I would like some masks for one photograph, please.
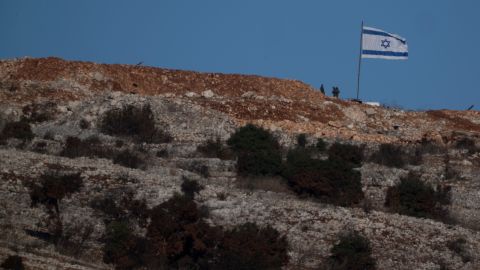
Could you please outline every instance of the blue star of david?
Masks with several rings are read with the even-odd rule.
[[[380,45],[386,49],[389,47],[390,47],[390,41],[386,39],[380,41],[383,43]]]

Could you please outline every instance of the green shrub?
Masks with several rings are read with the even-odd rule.
[[[111,263],[115,264],[115,269],[132,269],[144,265],[143,258],[142,258],[145,251],[145,240],[132,234],[132,229],[128,223],[121,221],[113,221],[107,225],[104,240],[105,243],[104,248],[104,255],[103,259],[105,263]]]
[[[436,191],[429,185],[421,181],[418,176],[411,173],[406,178],[402,178],[400,183],[395,186],[389,188],[387,191],[385,206],[397,213],[410,216],[430,218],[443,220],[447,218],[447,213],[443,206],[450,203],[450,187],[440,188]]]
[[[2,131],[1,135],[2,139],[15,138],[25,141],[29,141],[29,140],[33,139],[34,135],[32,131],[29,123],[25,120],[19,120],[21,121],[14,122],[10,122],[6,123]]]
[[[288,244],[285,236],[281,236],[277,230],[269,226],[262,228],[253,223],[248,223],[234,227],[232,230],[226,231],[214,259],[215,265],[211,269],[229,269],[233,270],[250,269],[281,269],[288,261]]]
[[[402,151],[400,146],[396,146],[392,144],[381,144],[378,151],[371,156],[370,160],[378,164],[386,166],[391,167],[401,168],[405,166],[405,157],[407,154]]]
[[[24,265],[23,264],[23,258],[17,255],[9,255],[5,260],[0,266],[1,267],[4,269],[15,270],[21,270],[25,269]]]
[[[233,155],[229,149],[223,145],[219,137],[216,140],[208,139],[205,143],[200,145],[197,147],[197,151],[201,152],[205,157],[212,158],[218,158],[223,160],[227,160],[232,159]]]
[[[325,202],[343,206],[349,206],[359,203],[364,197],[361,184],[361,177],[360,172],[353,170],[349,163],[339,159],[320,160],[311,158],[309,150],[297,148],[289,151],[287,156],[287,160],[283,174],[294,191],[300,194],[309,194]]]
[[[239,129],[228,139],[227,143],[233,150],[238,157],[237,168],[240,175],[277,175],[281,170],[281,162],[282,160],[280,147],[276,139],[265,129],[249,124]]]
[[[302,133],[297,136],[297,143],[298,147],[306,148],[305,147],[307,142],[306,134]]]
[[[341,161],[349,163],[351,166],[356,167],[361,166],[363,159],[363,147],[335,142],[328,150],[329,159],[332,160]]]
[[[331,249],[331,254],[328,260],[328,270],[371,270],[376,269],[376,262],[371,256],[371,249],[369,240],[356,232],[351,232],[340,237],[340,241]]]
[[[101,121],[100,128],[103,133],[111,135],[128,136],[139,142],[154,143],[167,143],[172,141],[172,137],[167,133],[156,128],[153,113],[149,105],[139,108],[130,105],[126,105],[121,109],[113,109],[106,112]]]
[[[38,203],[45,205],[49,209],[55,208],[56,212],[59,213],[58,203],[64,198],[76,192],[78,192],[83,185],[83,180],[79,173],[68,174],[64,174],[59,172],[48,172],[41,175],[40,178],[39,184],[33,183],[30,184],[30,197],[32,202],[32,206],[36,206]]]

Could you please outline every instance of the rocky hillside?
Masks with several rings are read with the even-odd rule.
[[[480,113],[476,111],[436,111],[414,112],[370,106],[327,97],[303,82],[255,76],[191,72],[140,66],[112,65],[66,61],[56,58],[26,59],[0,61],[0,214],[0,263],[18,255],[26,269],[113,269],[126,262],[107,256],[110,223],[120,216],[132,223],[130,229],[136,237],[145,237],[148,246],[155,217],[153,212],[179,192],[186,179],[194,180],[204,187],[193,200],[202,214],[202,222],[225,231],[249,222],[276,230],[286,241],[287,258],[282,260],[282,269],[328,269],[333,247],[344,232],[356,231],[368,240],[377,269],[480,269]],[[255,176],[239,172],[242,167],[241,157],[225,142],[241,127],[249,122],[270,132],[279,143],[282,164],[288,162],[287,151],[299,147],[298,135],[305,134],[305,149],[317,149],[312,155],[321,165],[331,159],[335,143],[357,146],[362,152],[360,164],[344,169],[360,177],[360,197],[348,204],[338,203],[309,185],[307,173],[301,181],[282,172]],[[395,205],[395,187],[411,178],[417,179],[432,196],[416,200],[421,203],[436,198],[431,206],[411,213]],[[315,148],[321,138],[325,143],[327,151]],[[145,257],[137,254],[144,267],[162,269],[146,265]],[[133,132],[128,122],[140,123]],[[65,186],[60,185],[65,178],[72,182]],[[214,155],[208,151],[209,147],[217,150]]]

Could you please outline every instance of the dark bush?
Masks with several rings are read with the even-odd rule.
[[[27,141],[31,140],[34,136],[29,123],[25,120],[19,120],[21,121],[13,122],[7,122],[4,127],[0,136],[2,139],[15,138],[25,141]]]
[[[223,145],[219,137],[216,140],[208,139],[205,143],[200,145],[197,147],[197,151],[201,152],[205,157],[212,158],[218,158],[224,160],[232,159],[233,157],[233,153],[228,148]]]
[[[449,241],[447,244],[447,247],[456,254],[462,258],[463,263],[471,262],[472,258],[466,249],[466,245],[467,241],[463,238],[457,238],[457,239]]]
[[[197,181],[188,179],[187,177],[183,177],[183,181],[181,185],[181,189],[184,194],[187,198],[194,199],[195,194],[198,194],[204,187],[199,184],[198,183]]]
[[[82,129],[88,129],[90,127],[90,123],[86,120],[85,119],[81,119],[79,122],[79,127]]]
[[[84,252],[88,248],[86,243],[94,231],[94,226],[92,223],[84,221],[83,219],[81,223],[77,220],[73,220],[70,222],[62,225],[61,234],[57,235],[53,235],[53,239],[57,251],[63,254],[76,257]]]
[[[132,229],[129,224],[123,221],[111,221],[106,227],[106,231],[104,239],[105,244],[104,247],[104,255],[103,259],[105,263],[113,263],[116,269],[131,269],[144,265],[143,258],[142,258],[145,251],[145,240],[132,234]]]
[[[41,175],[40,178],[39,184],[33,183],[30,186],[30,197],[32,202],[32,206],[36,206],[38,203],[45,205],[49,209],[55,208],[56,212],[59,213],[58,203],[64,198],[72,194],[73,193],[78,192],[83,185],[83,180],[79,173],[68,174],[57,172],[48,172]]]
[[[400,183],[395,186],[389,188],[387,191],[385,206],[397,213],[417,217],[431,218],[443,220],[447,218],[447,212],[443,206],[450,203],[450,188],[437,188],[436,192],[431,186],[421,181],[418,176],[411,173],[406,178],[402,178]]]
[[[213,255],[212,253],[217,245],[220,238],[220,230],[210,226],[204,222],[195,202],[184,196],[176,195],[167,201],[155,207],[151,211],[151,221],[147,229],[147,251],[146,255],[148,267],[155,269],[208,269],[209,260]]]
[[[455,145],[456,148],[459,149],[467,149],[469,154],[473,154],[477,152],[478,150],[478,148],[476,146],[475,141],[467,137],[463,137],[457,141]]]
[[[404,167],[406,163],[404,159],[407,154],[403,152],[400,146],[396,146],[392,144],[381,144],[378,151],[371,156],[370,161],[371,161],[384,166],[400,168]]]
[[[240,175],[277,175],[281,170],[281,149],[276,139],[266,130],[248,123],[247,125],[239,129],[228,139],[227,143],[233,150],[238,157],[237,168]]]
[[[162,149],[158,151],[157,150],[156,156],[162,158],[168,158],[169,156],[168,150],[166,149]]]
[[[326,150],[326,146],[327,146],[325,142],[322,138],[318,138],[317,141],[316,146],[315,144],[317,151],[318,151],[322,152]]]
[[[65,145],[63,149],[60,153],[61,156],[70,157],[68,158],[85,157],[112,158],[114,154],[113,151],[103,146],[99,138],[95,136],[92,136],[84,140],[73,136],[69,136],[66,140]]]
[[[149,105],[144,106],[140,108],[131,105],[127,105],[120,109],[113,109],[106,112],[99,125],[102,132],[110,135],[129,136],[139,142],[154,143],[166,143],[172,141],[172,137],[167,133],[155,127],[155,122],[153,113]]]
[[[129,222],[136,221],[141,227],[145,227],[147,223],[149,212],[145,199],[135,199],[135,192],[130,188],[121,188],[112,190],[103,196],[97,197],[90,202],[90,207],[103,213],[105,217],[105,221],[107,224],[112,221],[120,221]]]
[[[253,223],[248,223],[234,227],[232,230],[226,231],[217,252],[215,256],[213,269],[230,269],[234,270],[249,269],[281,269],[288,261],[288,253],[287,255],[288,244],[285,236],[281,236],[277,230],[269,226],[262,228]]]
[[[355,167],[361,166],[363,159],[363,147],[357,146],[356,145],[342,144],[337,142],[330,146],[328,150],[329,160],[333,160],[346,162]]]
[[[35,103],[27,105],[22,108],[23,116],[25,120],[31,123],[36,123],[48,121],[54,119],[56,114],[57,114],[57,105],[53,102],[48,102],[44,103]]]
[[[306,134],[302,133],[297,136],[297,143],[298,147],[306,148],[305,147],[307,142]]]
[[[300,194],[309,194],[325,202],[343,206],[349,206],[359,203],[364,197],[361,184],[361,177],[360,172],[353,170],[349,163],[339,159],[320,160],[311,158],[309,151],[301,148],[288,151],[287,160],[283,174],[294,191]]]
[[[116,155],[113,160],[113,163],[118,164],[122,166],[131,168],[136,169],[144,169],[146,165],[145,161],[141,156],[134,152],[129,150],[124,150]]]
[[[1,267],[4,269],[15,270],[21,270],[25,269],[23,263],[23,258],[17,255],[9,255],[5,260],[0,266]]]
[[[376,269],[376,262],[371,256],[371,249],[369,240],[356,232],[351,232],[340,237],[340,241],[331,249],[331,254],[328,260],[328,270],[371,270]]]

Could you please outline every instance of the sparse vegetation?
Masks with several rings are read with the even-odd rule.
[[[23,119],[28,122],[33,123],[38,123],[48,121],[54,119],[57,112],[57,105],[53,102],[47,102],[45,103],[35,103],[24,106],[22,109],[23,115],[24,113]]]
[[[130,188],[125,187],[111,190],[104,195],[94,198],[90,203],[90,207],[103,213],[105,217],[105,223],[107,224],[113,221],[136,222],[141,227],[145,227],[147,223],[149,212],[145,199],[135,199],[135,192]]]
[[[185,169],[198,174],[205,178],[207,178],[210,176],[209,167],[202,162],[197,160],[192,160],[194,161],[188,162],[185,166],[184,164],[183,169]]]
[[[68,158],[85,157],[112,158],[115,153],[111,150],[103,146],[100,140],[97,136],[91,136],[84,140],[76,137],[70,136],[66,140],[65,145],[63,149],[60,153],[61,156],[70,157]]]
[[[39,184],[35,183],[30,183],[30,197],[32,202],[32,206],[36,206],[38,203],[45,205],[50,211],[53,208],[59,213],[58,203],[64,198],[76,192],[78,192],[83,185],[83,180],[79,173],[68,173],[54,172],[50,171],[45,173],[40,176]]]
[[[16,138],[24,141],[28,141],[32,139],[33,139],[34,135],[31,129],[30,125],[26,120],[22,119],[22,120],[14,122],[7,122],[4,127],[0,136],[2,140],[3,139]]]
[[[445,188],[438,187],[436,191],[429,185],[421,181],[417,175],[410,173],[406,178],[402,178],[400,183],[388,189],[386,199],[385,206],[397,213],[416,217],[420,217],[444,220],[448,219],[448,213],[443,206],[450,203],[450,187],[443,187]]]
[[[205,143],[200,145],[197,147],[197,151],[201,152],[205,157],[212,158],[218,158],[224,160],[232,159],[233,158],[233,154],[230,149],[229,149],[223,145],[219,137],[216,140],[208,139]]]
[[[138,142],[155,143],[164,143],[171,142],[173,138],[166,132],[157,128],[155,125],[154,116],[152,111],[149,105],[146,105],[140,108],[130,105],[126,105],[121,109],[113,109],[106,112],[99,126],[102,132],[106,134],[131,137]]]
[[[327,269],[332,270],[371,270],[376,269],[376,262],[371,256],[371,249],[369,240],[357,232],[350,232],[341,236],[338,243],[331,248],[331,254],[328,260],[328,265]]]
[[[227,142],[238,157],[237,166],[238,173],[241,175],[275,175],[281,172],[281,160],[282,162],[280,146],[275,138],[267,130],[250,124],[248,124],[235,132]]]

